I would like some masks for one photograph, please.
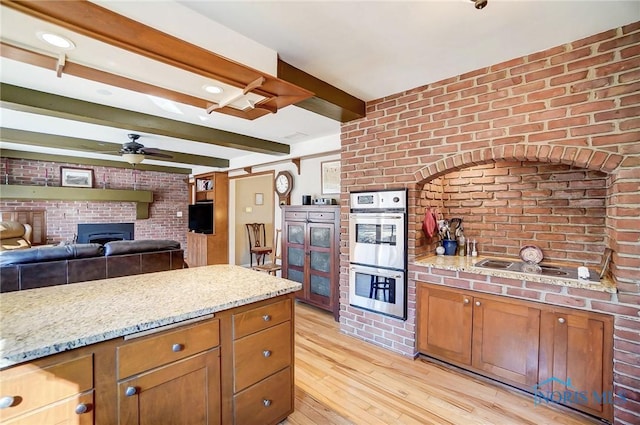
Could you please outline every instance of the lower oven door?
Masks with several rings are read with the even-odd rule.
[[[406,320],[406,284],[405,273],[402,271],[382,269],[380,268],[356,265],[351,265],[349,276],[349,301],[350,305]]]
[[[405,213],[351,213],[349,216],[350,262],[354,263],[405,270],[405,251],[406,240],[405,233]]]

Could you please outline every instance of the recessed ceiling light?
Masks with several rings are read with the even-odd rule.
[[[203,89],[209,93],[214,94],[219,94],[223,92],[224,91],[221,87],[212,85],[205,85],[204,84]]]
[[[41,40],[53,46],[67,50],[75,48],[75,44],[70,40],[65,37],[56,34],[44,32],[38,32],[37,35]]]

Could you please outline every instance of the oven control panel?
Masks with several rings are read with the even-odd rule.
[[[364,192],[355,192],[350,194],[350,204],[351,210],[368,210],[372,209],[381,210],[392,210],[397,211],[402,210],[406,210],[407,204],[407,194],[406,190],[392,190],[388,191]]]

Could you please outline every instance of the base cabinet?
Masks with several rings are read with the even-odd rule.
[[[554,401],[607,420],[612,421],[613,361],[613,320],[611,316],[479,293],[423,283],[417,283],[417,347],[419,352],[473,371]]]
[[[0,370],[0,424],[19,425],[65,424],[72,425],[186,424],[197,425],[275,425],[292,413],[294,405],[293,324],[293,294],[289,294],[216,313],[215,317],[176,327],[146,331],[128,340],[114,339]]]
[[[303,289],[295,295],[299,300],[329,311],[333,313],[335,320],[339,318],[339,206],[282,206],[282,215],[283,219],[282,228],[282,277],[302,283]]]

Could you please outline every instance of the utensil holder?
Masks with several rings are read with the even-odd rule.
[[[447,239],[443,240],[443,246],[445,249],[445,255],[456,255],[457,249],[457,241],[455,240],[445,240]]]

